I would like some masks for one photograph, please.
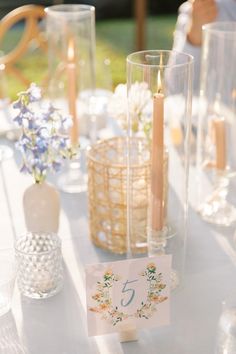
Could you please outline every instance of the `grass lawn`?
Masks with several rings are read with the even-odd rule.
[[[96,53],[98,65],[97,86],[102,85],[108,85],[111,80],[113,88],[120,82],[125,82],[126,78],[126,65],[125,60],[127,55],[135,50],[135,23],[130,19],[121,19],[119,20],[109,20],[97,22],[96,27],[97,49]],[[146,33],[147,42],[146,49],[171,49],[172,45],[173,32],[176,19],[175,15],[150,17],[149,16],[147,24],[147,35]],[[24,74],[28,78],[32,81],[39,83],[46,72],[47,68],[47,56],[40,51],[31,48],[28,54],[18,63],[18,67]],[[0,49],[6,52],[11,48],[13,48],[20,38],[22,31],[20,26],[9,31],[7,35],[0,44]],[[9,94],[12,99],[16,99],[16,93],[23,89],[20,83],[13,77],[8,76],[8,84]],[[109,59],[110,65],[103,65],[104,59]]]

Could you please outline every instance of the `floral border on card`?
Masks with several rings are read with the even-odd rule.
[[[157,311],[158,304],[163,302],[167,300],[168,296],[161,295],[162,291],[166,288],[166,284],[163,282],[163,278],[162,273],[158,273],[155,263],[149,263],[144,270],[140,275],[146,278],[148,285],[148,290],[146,300],[141,302],[140,306],[132,313],[130,314],[119,310],[118,307],[113,305],[112,300],[111,291],[113,286],[115,282],[119,281],[121,278],[118,274],[114,274],[113,269],[107,269],[104,273],[101,280],[97,281],[96,288],[96,293],[91,296],[91,299],[95,302],[95,306],[89,307],[89,311],[94,312],[100,314],[102,320],[109,322],[112,326],[116,326],[119,323],[129,318],[143,318],[148,319],[152,317]]]

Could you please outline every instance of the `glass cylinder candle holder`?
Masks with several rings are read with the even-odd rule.
[[[48,47],[49,59],[49,77],[48,94],[55,106],[69,113],[72,117],[73,121],[73,125],[71,129],[71,141],[74,146],[80,145],[80,149],[83,149],[85,140],[80,138],[84,131],[84,125],[91,123],[84,121],[85,117],[83,110],[85,101],[88,106],[95,87],[95,7],[87,5],[67,5],[61,4],[46,8],[47,20]],[[84,191],[87,187],[87,182],[85,176],[82,172],[80,164],[80,159],[70,164],[69,172],[61,177],[59,181],[59,185],[61,189],[67,192],[79,192]]]
[[[94,244],[109,251],[122,254],[127,251],[127,137],[113,137],[94,144],[88,152],[88,189],[89,221],[91,238]],[[134,170],[133,177],[133,183],[136,190],[136,194],[133,206],[133,216],[135,225],[130,236],[133,253],[142,253],[146,252],[147,242],[147,236],[145,231],[147,226],[147,212],[148,188],[150,181],[150,151],[146,139],[135,137],[132,140],[132,150],[137,158],[133,163],[131,168]]]
[[[193,58],[187,54],[170,51],[161,51],[154,50],[133,53],[128,56],[127,61],[128,126],[128,238],[130,250],[133,254],[132,241],[133,229],[137,229],[135,222],[133,205],[137,194],[136,187],[133,181],[135,171],[130,167],[137,158],[134,154],[131,142],[134,136],[144,137],[149,145],[150,157],[150,182],[148,186],[148,196],[147,211],[148,217],[147,228],[143,231],[148,237],[148,249],[149,255],[166,254],[172,254],[173,260],[173,286],[176,286],[179,280],[179,275],[183,268],[186,232],[186,222],[188,203],[187,189],[188,181],[189,149],[189,137],[191,126],[192,73]],[[140,157],[143,150],[139,149]]]
[[[230,294],[223,300],[222,305],[221,313],[218,322],[216,340],[216,347],[215,354],[232,354],[236,352],[236,300],[236,295],[235,290],[232,290]]]
[[[236,200],[231,192],[235,188],[236,178],[236,160],[235,156],[236,142],[236,79],[235,72],[236,50],[236,23],[225,22],[217,23],[218,22],[203,26],[203,43],[201,69],[200,104],[198,127],[197,152],[198,188],[198,203],[197,207],[203,219],[214,224],[225,226],[233,225],[236,221]]]
[[[4,54],[1,50],[0,53],[0,113],[2,118],[1,119],[0,131],[5,131],[9,130],[10,124],[10,120],[9,105],[10,101],[8,97],[7,96],[7,86],[5,70],[5,65],[3,64],[4,58]],[[13,156],[13,152],[12,148],[1,142],[0,147],[0,161],[10,158]]]
[[[14,287],[16,274],[16,266],[13,252],[9,249],[1,249],[0,252],[0,317],[10,310],[11,309],[11,305]]]

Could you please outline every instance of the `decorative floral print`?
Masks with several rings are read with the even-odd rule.
[[[142,318],[149,319],[157,310],[158,304],[164,302],[169,297],[160,295],[167,285],[163,283],[162,277],[162,273],[158,273],[155,263],[149,263],[144,271],[141,276],[146,278],[148,285],[147,297],[145,302],[142,301],[139,308],[136,309],[134,313],[130,314],[120,311],[117,306],[112,305],[112,301],[111,290],[115,282],[119,281],[120,279],[118,275],[114,274],[112,270],[108,269],[104,274],[102,280],[97,282],[96,293],[92,295],[92,299],[96,302],[96,307],[90,307],[89,311],[95,312],[100,314],[102,319],[107,321],[114,326],[123,321],[129,318]]]

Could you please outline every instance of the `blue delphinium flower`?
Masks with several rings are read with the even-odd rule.
[[[56,172],[60,170],[62,163],[65,158],[72,158],[76,153],[74,149],[72,149],[68,135],[64,133],[72,126],[72,120],[70,116],[64,115],[50,103],[43,107],[40,105],[41,99],[41,91],[39,87],[32,83],[30,87],[27,91],[19,93],[19,97],[17,101],[13,103],[13,108],[18,110],[17,114],[14,120],[17,125],[23,130],[20,138],[15,147],[20,151],[23,157],[23,164],[20,171],[24,173],[29,173],[33,175],[36,183],[40,183],[45,180],[49,169]]]
[[[41,89],[34,83],[33,82],[30,86],[30,88],[26,91],[28,95],[29,102],[36,102],[40,100],[41,98]]]

